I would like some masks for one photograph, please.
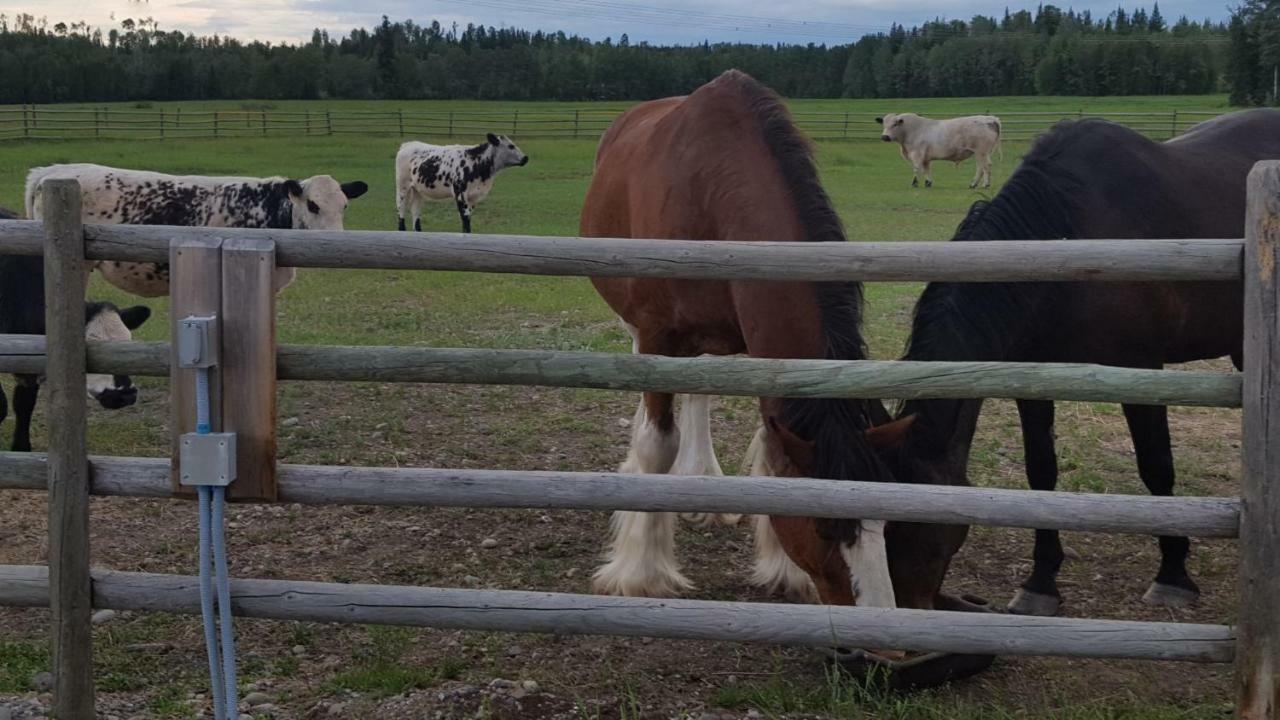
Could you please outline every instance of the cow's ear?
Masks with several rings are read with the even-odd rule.
[[[296,180],[290,179],[283,182],[283,187],[288,195],[293,198],[301,199],[303,195],[303,188],[300,182]]]
[[[885,119],[881,116],[882,117],[877,117],[875,118],[875,122],[879,124],[883,124],[884,120]]]
[[[118,312],[120,318],[124,325],[130,330],[135,330],[141,326],[151,316],[151,310],[146,306],[138,305],[123,309]]]
[[[345,196],[350,199],[355,199],[365,194],[369,189],[367,184],[362,181],[355,181],[342,184],[341,188]]]
[[[500,144],[500,140],[496,134],[490,133],[487,135],[487,139],[490,144],[496,146]]]

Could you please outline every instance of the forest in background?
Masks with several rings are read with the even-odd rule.
[[[1157,7],[1114,11],[1103,19],[1046,4],[1035,10],[902,27],[836,45],[705,43],[681,47],[632,43],[626,35],[595,41],[567,34],[469,25],[463,28],[385,19],[379,26],[336,37],[318,29],[305,44],[272,44],[162,30],[154,21],[127,19],[106,33],[82,23],[54,23],[28,15],[0,16],[0,104],[154,100],[273,99],[331,99],[637,100],[686,93],[726,69],[741,68],[788,97],[837,98],[1027,95],[1128,95],[1193,94],[1229,91],[1248,62],[1258,65],[1280,51],[1280,43],[1265,44],[1270,35],[1250,28],[1273,17],[1280,0],[1247,0],[1263,20],[1237,15],[1230,24],[1181,18],[1169,23]],[[1237,99],[1259,103],[1268,97],[1252,86]],[[1250,57],[1236,57],[1242,41]]]

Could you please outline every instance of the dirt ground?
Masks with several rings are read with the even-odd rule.
[[[607,718],[833,716],[824,667],[812,652],[765,646],[586,637],[552,637],[240,620],[236,626],[244,683],[272,700],[254,718],[602,717]],[[229,512],[231,574],[241,577],[587,592],[608,526],[605,512],[235,506]],[[281,400],[281,457],[284,462],[573,470],[611,470],[625,454],[635,396],[623,393],[495,387],[295,384],[285,384]],[[1001,708],[1012,716],[1049,716],[1072,705],[1221,709],[1230,701],[1230,666],[1002,657],[988,672],[944,690],[948,702]],[[1159,562],[1154,538],[1067,534],[1068,560],[1061,574],[1066,616],[1218,623],[1232,621],[1236,552],[1231,541],[1194,541],[1191,569],[1205,591],[1199,606],[1185,610],[1154,609],[1139,601]],[[105,718],[190,717],[206,708],[203,650],[198,622],[188,617],[124,613],[96,627],[97,671]],[[192,574],[195,508],[184,502],[96,498],[92,505],[93,565],[123,570]],[[1063,403],[1058,410],[1064,486],[1112,492],[1142,492],[1121,414],[1112,406]],[[1173,410],[1173,430],[1182,494],[1234,494],[1238,478],[1239,416],[1235,411]],[[682,528],[677,541],[687,575],[698,585],[693,598],[772,601],[747,584],[752,544],[745,522],[737,528]],[[977,594],[1003,605],[1030,566],[1031,531],[974,528],[949,575],[949,591]],[[40,670],[48,616],[43,610],[0,610],[0,700],[39,702],[26,672]],[[973,482],[1019,488],[1023,473],[1012,402],[989,402],[974,448]],[[45,563],[45,499],[42,493],[0,492],[0,563]],[[753,428],[751,401],[725,398],[715,410],[717,449],[727,472],[734,472]],[[164,438],[167,396],[160,381],[149,381],[139,412],[157,438]],[[91,422],[109,420],[96,410]]]

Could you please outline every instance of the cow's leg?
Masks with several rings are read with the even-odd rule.
[[[1058,530],[1037,529],[1035,533],[1034,564],[1032,571],[1008,605],[1008,610],[1014,614],[1051,616],[1057,614],[1061,604],[1061,596],[1055,581],[1064,558]],[[1052,401],[1019,400],[1017,404],[1022,427],[1026,473],[1030,487],[1034,490],[1051,491],[1055,490],[1058,474],[1054,438],[1054,406]]]
[[[990,188],[992,183],[991,179],[992,157],[991,153],[987,152],[982,158],[984,178],[983,187]]]
[[[472,209],[467,200],[464,190],[455,190],[455,199],[462,224],[462,231],[465,233],[471,233],[471,215]]]
[[[14,389],[13,400],[15,419],[15,427],[13,439],[12,450],[16,452],[27,452],[31,451],[30,436],[30,429],[32,418],[38,395],[39,385],[37,376],[31,375],[19,375]]]
[[[1133,442],[1140,476],[1152,495],[1170,497],[1173,493],[1175,476],[1166,406],[1134,405],[1122,405]],[[1144,601],[1150,604],[1184,608],[1197,600],[1200,590],[1187,572],[1186,561],[1190,547],[1189,538],[1176,536],[1160,536],[1159,543],[1161,554],[1161,565],[1155,580],[1143,596]]]
[[[926,158],[921,161],[921,166],[925,179],[925,187],[930,189],[933,185],[933,181],[931,173],[931,161]]]
[[[671,596],[693,586],[681,573],[675,555],[675,534],[677,515],[669,512],[653,513],[618,511],[611,518],[611,540],[605,562],[594,574],[593,587],[596,592],[629,596]],[[631,446],[619,472],[662,474],[669,472],[679,451],[680,437],[673,413],[673,395],[662,393],[644,393],[633,420]],[[626,325],[633,338],[633,351],[637,353],[661,353],[661,345],[642,341],[635,326]]]
[[[423,197],[415,195],[410,205],[410,211],[413,222],[413,228],[415,232],[421,232],[422,228],[421,221],[422,210],[424,203]]]
[[[397,187],[396,204],[398,223],[398,231],[406,231],[405,217],[407,207],[410,202],[410,188],[402,186]]]

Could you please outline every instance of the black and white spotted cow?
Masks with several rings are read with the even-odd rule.
[[[421,209],[425,200],[454,199],[465,232],[471,232],[471,210],[490,193],[496,173],[508,167],[527,165],[529,158],[508,137],[489,133],[485,143],[472,147],[457,145],[439,146],[413,141],[402,144],[396,156],[396,199],[399,230],[406,230],[406,209],[412,216],[415,230],[421,230]]]
[[[28,217],[41,218],[39,185],[46,179],[76,179],[82,188],[82,215],[84,223],[196,226],[250,228],[343,230],[348,200],[360,197],[369,189],[363,181],[340,184],[329,175],[318,175],[307,179],[181,176],[87,164],[64,164],[31,169],[27,177],[25,202]],[[169,270],[167,264],[102,261],[95,266],[109,282],[132,294],[150,298],[169,294]],[[278,292],[293,281],[295,268],[276,268],[275,287]]]
[[[39,257],[15,256],[0,256],[0,334],[45,334],[45,308],[43,260]],[[90,340],[131,340],[131,331],[139,327],[150,315],[150,310],[143,305],[120,309],[109,303],[91,302],[85,305],[86,338]],[[31,451],[30,434],[31,420],[38,396],[40,376],[19,373],[13,392],[13,405],[16,422],[11,449],[20,452]],[[87,394],[107,409],[119,409],[135,404],[138,392],[128,376],[89,374],[87,378]],[[0,388],[0,423],[8,415],[8,404],[4,391]],[[0,207],[0,221],[16,219],[16,215]]]

